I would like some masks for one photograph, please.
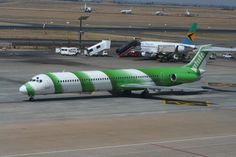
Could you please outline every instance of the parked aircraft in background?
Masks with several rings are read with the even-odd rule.
[[[94,11],[94,9],[90,7],[87,6],[85,2],[84,8],[80,9],[86,13],[92,13],[90,12]]]
[[[182,90],[190,88],[172,87],[177,85],[194,82],[200,80],[202,77],[202,73],[204,73],[206,64],[211,52],[225,51],[229,52],[232,51],[236,51],[236,48],[232,49],[217,48],[213,48],[209,45],[205,45],[200,47],[194,58],[191,61],[191,62],[181,67],[174,67],[152,68],[128,69],[106,70],[86,71],[64,72],[56,72],[44,74],[40,74],[35,76],[28,82],[20,87],[19,90],[22,93],[28,95],[30,100],[34,100],[34,96],[39,95],[57,94],[68,93],[92,92],[97,91],[108,91],[112,93],[122,93],[128,96],[133,91],[139,90],[143,91],[141,96],[147,96],[150,90],[156,91],[157,90]]]
[[[128,9],[124,10],[119,11],[123,14],[132,14],[132,9]]]
[[[196,48],[197,47],[193,44],[196,39],[196,34],[197,24],[195,23],[193,23],[186,36],[182,41],[181,43],[167,42],[146,41],[142,41],[141,44],[141,48],[142,56],[151,58],[155,57],[159,54],[163,55],[165,53],[169,53],[182,54],[187,52]]]
[[[161,11],[156,11],[154,14],[158,16],[162,16],[167,15],[165,12]]]
[[[195,14],[191,13],[187,8],[184,14],[181,14],[181,16],[192,17],[197,16],[197,14]]]
[[[169,14],[163,11],[156,11],[154,14],[158,16],[165,16],[169,15]]]

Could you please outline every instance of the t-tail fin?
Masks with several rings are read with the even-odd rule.
[[[202,73],[205,72],[205,68],[208,60],[212,52],[216,52],[215,53],[219,52],[223,53],[221,52],[236,52],[236,48],[231,48],[217,47],[213,47],[210,45],[202,45],[198,50],[198,51],[191,61],[184,67],[188,67],[194,70],[194,71]]]
[[[193,45],[194,41],[195,43],[196,37],[197,23],[192,23],[191,27],[190,27],[189,31],[186,36],[182,41],[183,44]]]
[[[202,73],[205,71],[206,64],[210,56],[210,52],[206,50],[208,49],[212,46],[210,45],[205,45],[201,46],[198,50],[198,51],[191,61],[186,65],[184,66],[192,68],[193,70],[197,72],[198,71]]]

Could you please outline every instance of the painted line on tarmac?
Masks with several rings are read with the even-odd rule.
[[[166,146],[167,145],[155,144],[151,144],[151,145],[162,148],[167,149],[174,151],[180,152],[188,154],[195,155],[202,157],[208,157],[208,156],[193,152],[185,150],[172,147]]]
[[[236,137],[236,133],[235,135],[216,136],[204,137],[195,138],[191,138],[176,140],[170,140],[157,142],[157,141],[141,143],[126,144],[120,145],[106,146],[96,147],[86,148],[70,149],[60,150],[40,152],[30,153],[20,154],[4,155],[0,156],[1,157],[25,157],[29,156],[46,155],[52,154],[65,153],[72,152],[87,151],[94,150],[111,149],[117,148],[130,147],[134,146],[151,145],[165,144],[172,143],[181,142],[196,141],[207,140],[211,140],[223,138],[231,138]]]

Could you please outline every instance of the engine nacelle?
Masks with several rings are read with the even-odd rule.
[[[184,46],[177,46],[177,52],[184,52],[186,50]]]
[[[177,78],[176,74],[172,74],[171,77],[171,81],[174,82],[178,79]]]
[[[179,84],[180,83],[187,83],[192,82],[198,80],[199,80],[199,76],[197,74],[193,73],[181,73],[179,74],[171,74],[169,75],[171,82]]]

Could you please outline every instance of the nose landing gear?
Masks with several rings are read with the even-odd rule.
[[[31,101],[34,101],[34,97],[31,97],[30,96],[29,101],[33,102]]]

